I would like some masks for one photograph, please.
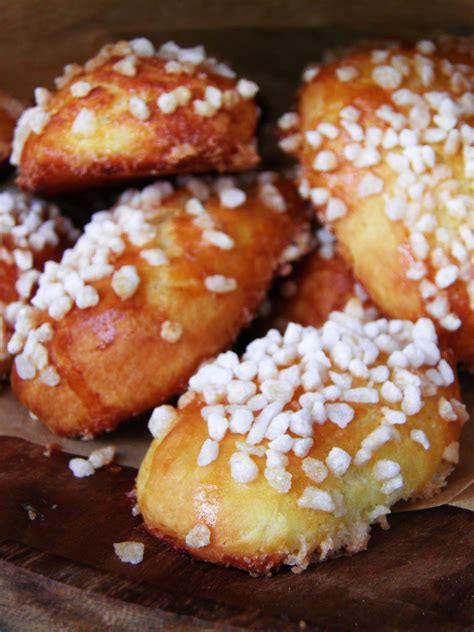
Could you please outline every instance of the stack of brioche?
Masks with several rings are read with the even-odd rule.
[[[14,395],[57,435],[88,438],[152,410],[148,425],[153,439],[137,477],[137,498],[146,528],[159,538],[197,558],[264,575],[285,564],[300,573],[311,562],[344,550],[350,554],[366,548],[372,523],[384,525],[393,505],[401,499],[428,498],[440,490],[459,459],[459,436],[467,415],[458,389],[457,363],[474,366],[474,43],[472,38],[444,36],[410,43],[366,42],[329,55],[324,63],[307,66],[292,110],[279,119],[276,132],[280,149],[296,158],[297,166],[283,173],[258,168],[258,86],[208,54],[202,46],[184,49],[171,41],[157,48],[145,37],[106,45],[84,65],[68,64],[52,90],[35,89],[35,106],[27,108],[6,96],[0,97],[0,158],[17,166],[16,184],[0,191],[0,301],[1,323],[0,372],[10,374]],[[53,202],[33,198],[113,187],[122,188],[112,207],[95,213],[79,232]],[[245,327],[247,347],[232,345]]]

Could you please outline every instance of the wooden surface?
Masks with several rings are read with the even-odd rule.
[[[474,625],[474,515],[468,511],[446,508],[391,516],[389,532],[374,530],[368,551],[351,558],[343,557],[320,564],[297,576],[286,570],[272,578],[254,579],[241,572],[195,562],[150,538],[130,512],[131,501],[126,495],[133,487],[135,470],[112,467],[86,479],[74,479],[67,466],[69,456],[60,453],[47,458],[40,447],[12,438],[0,438],[0,630],[153,630],[226,629],[297,630],[306,626],[306,630],[385,629],[472,629]],[[145,560],[138,566],[123,564],[114,556],[113,543],[124,540],[142,541],[145,545]]]

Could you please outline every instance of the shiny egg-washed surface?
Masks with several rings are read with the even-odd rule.
[[[187,173],[238,171],[253,167],[258,161],[255,137],[258,110],[253,99],[258,88],[253,82],[237,78],[229,68],[207,57],[203,48],[181,49],[170,41],[155,52],[151,41],[140,39],[106,46],[83,67],[76,64],[66,66],[64,75],[56,80],[57,88],[53,93],[41,87],[36,90],[36,106],[26,111],[17,125],[12,162],[19,165],[18,185],[27,190],[48,193],[92,188],[110,183],[170,174]]]
[[[176,190],[168,183],[160,182],[141,191],[127,191],[111,211],[96,214],[75,247],[57,267],[53,266],[40,278],[39,289],[32,302],[35,307],[24,313],[16,327],[26,329],[27,334],[14,338],[21,348],[30,337],[35,340],[33,351],[25,349],[16,357],[13,384],[15,395],[36,415],[59,435],[87,435],[114,428],[120,422],[168,399],[184,389],[187,381],[200,362],[230,345],[242,326],[249,322],[263,297],[275,271],[285,261],[285,250],[305,226],[306,214],[293,186],[270,173],[258,177],[246,177],[247,185],[228,178],[215,180],[192,178]],[[46,350],[47,363],[41,367],[36,365],[35,344]]]
[[[340,246],[340,251],[376,304],[391,317],[415,319],[424,314],[436,321],[442,341],[453,348],[459,360],[470,364],[474,355],[472,343],[474,325],[472,267],[474,241],[472,227],[474,208],[474,74],[472,38],[452,38],[435,41],[421,41],[411,48],[396,44],[378,48],[354,47],[336,61],[306,70],[305,83],[299,91],[297,112],[288,114],[280,122],[284,134],[283,147],[298,156],[303,168],[300,191],[311,199],[321,219],[332,226]]]
[[[454,371],[438,349],[433,324],[425,318],[417,322],[378,320],[365,324],[336,311],[321,329],[290,324],[283,336],[274,330],[250,344],[241,360],[230,352],[221,355],[191,378],[189,391],[181,398],[176,409],[166,405],[155,410],[148,426],[155,437],[141,466],[137,481],[138,502],[147,528],[158,537],[200,559],[239,567],[255,574],[265,574],[285,563],[299,572],[314,558],[324,558],[342,549],[351,554],[366,548],[372,522],[383,522],[396,500],[435,494],[458,459],[458,438],[466,417]]]
[[[0,375],[5,377],[9,374],[12,358],[7,349],[17,313],[29,300],[34,293],[38,279],[47,261],[57,261],[67,247],[72,245],[77,238],[78,233],[67,218],[63,216],[57,206],[25,194],[12,187],[0,191],[0,313],[1,319],[0,356]]]

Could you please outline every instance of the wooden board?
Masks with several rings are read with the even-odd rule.
[[[112,467],[86,479],[75,479],[67,467],[69,456],[60,453],[46,458],[41,448],[17,439],[1,438],[0,443],[0,560],[0,629],[25,630],[157,629],[232,628],[276,630],[349,629],[471,629],[474,625],[474,513],[445,507],[427,511],[393,515],[388,533],[375,528],[368,551],[351,558],[343,557],[310,567],[304,574],[296,576],[286,570],[272,578],[254,579],[241,572],[192,561],[151,538],[141,527],[140,519],[131,515],[128,493],[134,486],[134,469]],[[124,540],[142,541],[145,545],[145,559],[139,566],[124,565],[114,556],[113,543]],[[28,510],[39,514],[31,521]]]

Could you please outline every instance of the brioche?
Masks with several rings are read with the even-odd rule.
[[[392,505],[401,499],[433,495],[443,484],[458,457],[458,437],[467,413],[459,400],[459,387],[448,355],[440,353],[432,320],[421,319],[415,324],[405,321],[380,319],[366,324],[335,311],[320,329],[290,323],[283,336],[275,330],[249,344],[241,360],[231,351],[206,364],[190,379],[188,392],[179,400],[178,407],[162,406],[154,411],[149,423],[154,439],[141,466],[137,481],[138,502],[147,529],[159,538],[201,560],[235,566],[260,576],[285,563],[298,573],[313,559],[323,559],[343,549],[350,554],[366,548],[372,522],[384,521]]]
[[[344,259],[338,254],[334,236],[325,228],[320,228],[317,232],[317,244],[315,249],[295,264],[293,272],[278,283],[277,283],[264,307],[264,318],[256,323],[260,331],[274,327],[283,333],[289,323],[292,322],[307,326],[321,327],[333,311],[343,311],[352,317],[364,320],[371,320],[379,316],[379,312],[373,304],[364,289],[355,279]]]
[[[474,283],[472,276],[474,201],[474,68],[472,40],[445,38],[438,41],[420,41],[411,49],[394,44],[387,48],[354,50],[338,61],[311,69],[298,96],[297,112],[289,113],[280,120],[283,148],[297,156],[304,168],[299,191],[312,201],[320,219],[331,226],[338,240],[340,252],[379,308],[390,317],[415,320],[424,314],[435,321],[443,344],[451,346],[459,360],[472,364],[474,360]]]
[[[0,377],[4,378],[8,375],[11,364],[11,354],[6,350],[13,329],[16,316],[21,308],[27,304],[35,289],[37,281],[47,261],[59,259],[66,248],[73,244],[78,235],[68,218],[62,216],[57,206],[26,195],[12,188],[8,188],[0,192],[0,314],[1,318],[0,333]]]
[[[229,67],[207,56],[203,46],[183,50],[173,42],[165,43],[157,52],[149,40],[139,38],[128,42],[122,41],[104,46],[98,54],[83,66],[72,64],[65,67],[64,74],[56,80],[56,91],[50,92],[44,88],[36,88],[35,95],[37,105],[23,114],[16,129],[12,162],[19,167],[18,185],[26,190],[52,193],[96,187],[110,183],[168,174],[214,171],[241,171],[258,163],[255,137],[257,110],[254,100],[258,87],[253,81],[238,78]]]
[[[112,210],[96,213],[73,249],[65,253],[59,265],[48,261],[30,308],[20,310],[14,341],[17,351],[13,373],[13,389],[18,399],[55,432],[62,435],[91,435],[116,427],[119,423],[179,394],[200,362],[230,346],[242,326],[250,321],[275,272],[293,252],[292,240],[306,227],[306,216],[294,186],[268,172],[257,177],[248,174],[238,181],[234,178],[187,178],[175,190],[169,182],[158,182],[140,191],[126,191]]]

